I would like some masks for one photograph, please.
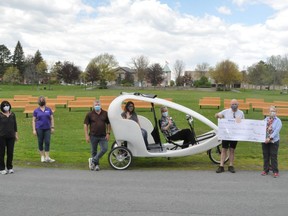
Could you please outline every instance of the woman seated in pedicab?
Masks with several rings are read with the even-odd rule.
[[[148,135],[146,130],[142,128],[141,127],[138,117],[135,111],[135,106],[133,102],[132,101],[128,101],[125,106],[124,109],[124,110],[121,115],[124,119],[127,119],[132,120],[138,123],[138,124],[141,129],[142,135],[144,139],[145,145],[147,150],[151,150],[150,149],[148,146]]]
[[[183,143],[181,147],[184,149],[185,148],[189,147],[190,144],[194,145],[196,142],[195,138],[195,134],[189,129],[188,128],[184,129],[178,129],[176,125],[172,118],[169,116],[167,107],[161,107],[160,109],[161,113],[160,126],[162,131],[168,140],[176,141],[179,140],[183,140]]]

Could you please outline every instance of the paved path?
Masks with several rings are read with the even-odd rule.
[[[272,176],[261,176],[257,171],[240,171],[234,174],[228,172],[217,174],[213,171],[141,171],[129,170],[125,171],[103,170],[99,172],[82,170],[65,170],[48,168],[44,169],[16,168],[15,174],[5,175],[0,175],[0,216],[7,216],[114,216],[169,216],[176,215],[185,216],[196,215],[203,216],[236,215],[243,216],[288,215],[288,172],[281,172],[281,176],[275,180]]]

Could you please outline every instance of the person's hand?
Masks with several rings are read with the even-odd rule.
[[[33,130],[33,133],[36,137],[37,133],[36,130]]]
[[[265,143],[266,144],[268,144],[270,142],[270,138],[266,138]]]
[[[86,142],[89,143],[90,142],[90,138],[87,134],[87,136],[85,136]]]
[[[55,130],[54,128],[51,128],[51,133],[53,134]]]
[[[106,140],[109,141],[110,135],[108,132],[106,135]]]
[[[19,137],[18,139],[18,135],[15,135],[15,141],[18,141]]]

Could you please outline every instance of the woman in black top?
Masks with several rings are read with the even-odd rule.
[[[7,101],[2,101],[1,105],[0,118],[0,174],[4,175],[8,173],[10,174],[14,173],[12,162],[13,160],[14,147],[15,141],[19,140],[18,139],[17,126],[15,113],[11,112],[11,104]],[[5,163],[4,159],[5,155],[5,151],[7,148],[7,157],[6,162],[7,172],[5,168]]]

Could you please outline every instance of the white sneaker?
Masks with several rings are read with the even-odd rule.
[[[43,162],[41,163],[46,162],[45,157],[43,156],[41,156],[41,162]]]
[[[96,164],[95,171],[100,171],[100,168],[98,164],[97,166]]]
[[[93,170],[92,165],[93,167],[92,158],[89,158],[88,161],[88,166],[90,170]]]
[[[13,169],[9,169],[8,172],[8,174],[13,174],[14,172],[14,170]]]
[[[7,171],[6,170],[2,170],[1,169],[0,174],[5,175],[7,174]]]
[[[55,160],[50,158],[51,157],[47,158],[46,157],[46,162],[52,163],[56,161]]]

